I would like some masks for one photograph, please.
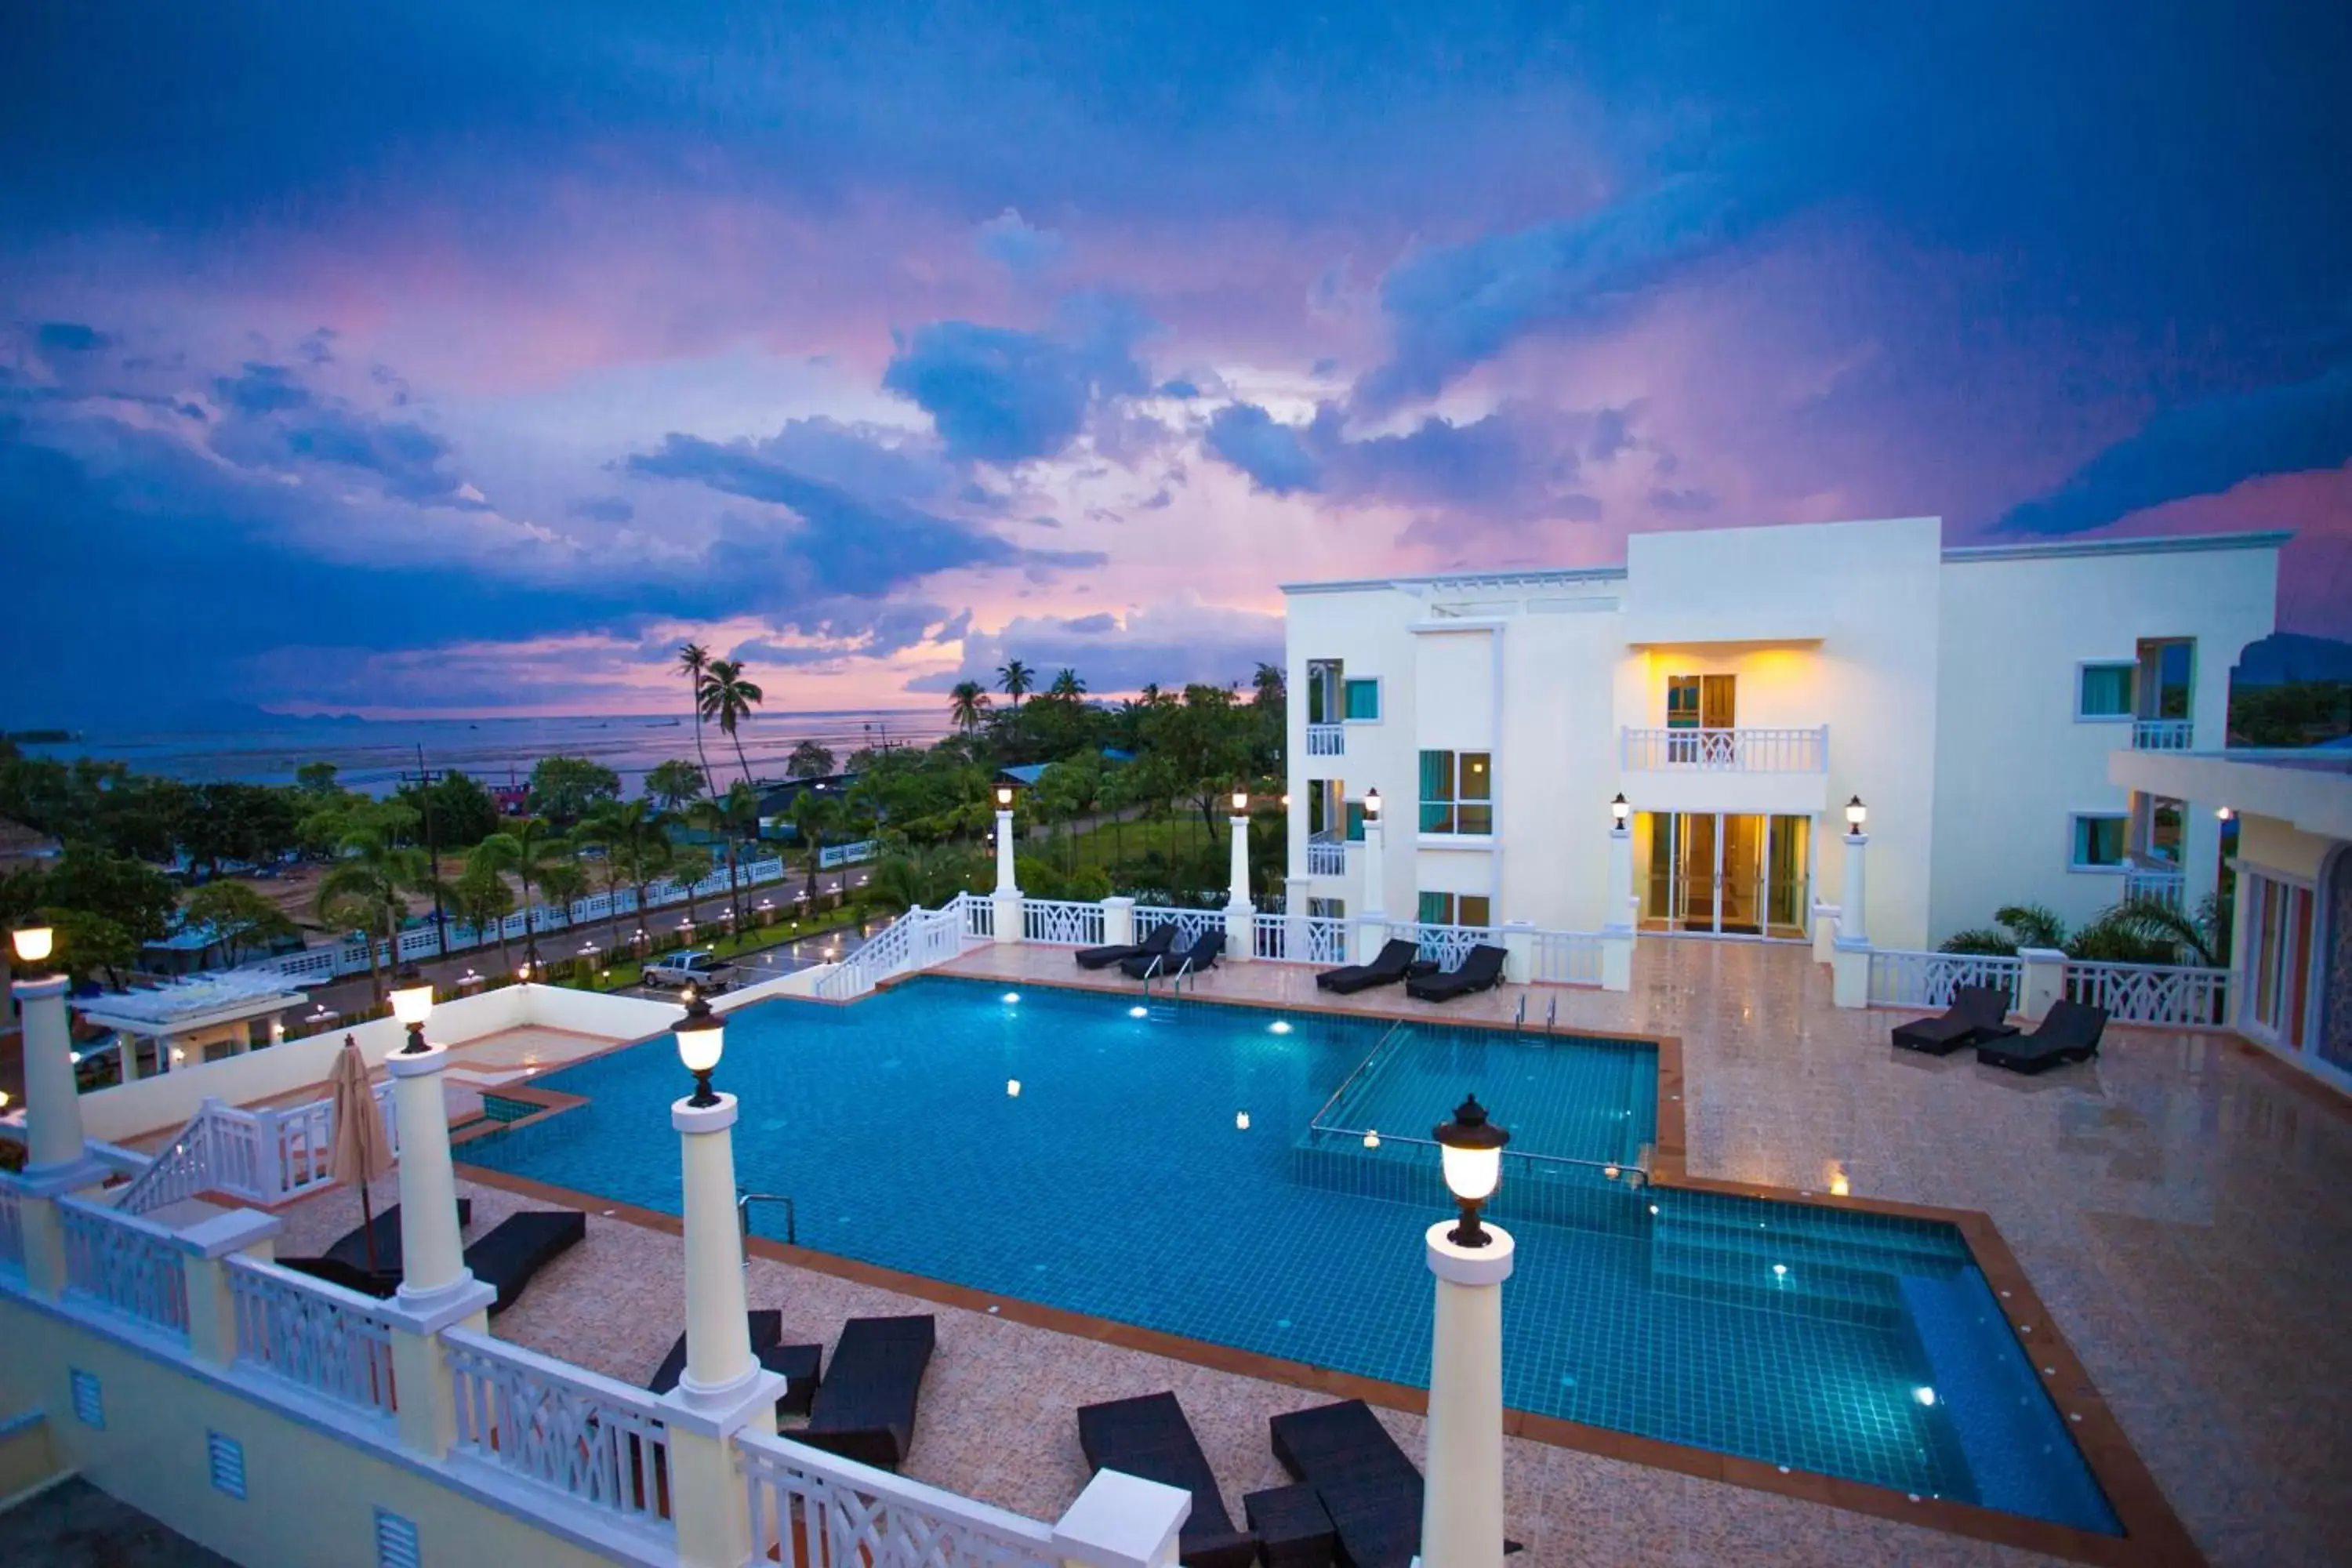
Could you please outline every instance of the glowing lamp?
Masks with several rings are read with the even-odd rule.
[[[53,951],[54,934],[52,928],[46,926],[18,928],[12,934],[13,950],[17,960],[26,963],[37,963],[47,960]]]
[[[434,999],[433,985],[411,962],[402,966],[395,978],[397,983],[389,996],[395,1018],[407,1028],[408,1038],[400,1054],[422,1054],[430,1048],[424,1037],[424,1028],[432,1010]]]
[[[1844,816],[1851,835],[1858,836],[1862,834],[1867,816],[1867,809],[1858,795],[1853,795],[1844,807]]]
[[[706,1107],[719,1103],[709,1081],[723,1052],[724,1021],[713,1013],[707,1000],[695,994],[688,1005],[686,1016],[674,1029],[681,1063],[695,1078],[697,1089],[687,1103],[695,1107]]]
[[[1236,788],[1232,794],[1232,808],[1236,815],[1244,814],[1248,809],[1250,798],[1247,789]]]
[[[1469,1094],[1455,1112],[1454,1120],[1434,1129],[1432,1136],[1440,1144],[1444,1177],[1461,1211],[1463,1220],[1448,1234],[1447,1240],[1466,1248],[1488,1246],[1492,1238],[1479,1225],[1478,1209],[1490,1198],[1499,1184],[1501,1151],[1509,1142],[1509,1133],[1489,1122],[1486,1110]]]
[[[2234,813],[2232,808],[2225,805],[2217,808],[2215,814],[2218,821],[2226,824],[2233,819]]]
[[[1011,785],[998,785],[995,791],[997,804],[1000,810],[1010,810],[1013,800],[1013,791]]]
[[[1622,829],[1627,825],[1631,813],[1631,807],[1624,795],[1621,792],[1612,800],[1610,810],[1613,826]]]
[[[1376,787],[1367,791],[1362,802],[1363,811],[1367,819],[1377,819],[1381,811],[1381,797]]]

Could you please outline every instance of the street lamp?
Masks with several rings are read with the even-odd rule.
[[[686,1102],[691,1107],[705,1108],[719,1103],[709,1081],[723,1051],[724,1021],[713,1013],[708,1001],[689,988],[686,1017],[674,1028],[681,1062],[696,1079],[696,1091]]]
[[[12,934],[12,944],[16,960],[27,964],[43,963],[48,959],[53,950],[54,935],[52,928],[45,926],[17,928]]]
[[[1245,788],[1236,787],[1232,794],[1232,807],[1235,815],[1246,814],[1249,806],[1250,795]]]
[[[415,964],[412,962],[402,966],[395,978],[397,983],[390,996],[395,1018],[407,1027],[408,1039],[400,1055],[420,1055],[430,1049],[423,1033],[433,1006],[434,999],[433,986],[423,975]]]
[[[1613,826],[1622,830],[1626,826],[1631,814],[1631,807],[1622,792],[1615,795],[1609,806]]]
[[[1857,837],[1862,835],[1867,816],[1867,808],[1858,795],[1851,796],[1843,810],[1850,835]]]
[[[1013,790],[1012,786],[1001,784],[994,790],[998,808],[1009,810],[1013,803]]]
[[[1444,1177],[1463,1215],[1460,1224],[1448,1233],[1446,1239],[1458,1247],[1472,1248],[1488,1246],[1492,1237],[1480,1226],[1477,1210],[1490,1198],[1499,1185],[1501,1151],[1509,1141],[1509,1133],[1489,1122],[1487,1113],[1471,1093],[1456,1110],[1454,1121],[1435,1128],[1432,1136],[1441,1145]]]

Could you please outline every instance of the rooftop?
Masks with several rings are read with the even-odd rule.
[[[163,1027],[191,1027],[278,1011],[308,1000],[306,993],[288,984],[283,976],[257,972],[225,970],[146,989],[75,1000],[71,1005],[92,1022],[151,1034]]]

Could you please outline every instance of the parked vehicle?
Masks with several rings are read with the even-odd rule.
[[[707,994],[724,990],[732,964],[709,950],[693,950],[671,955],[657,963],[646,965],[641,973],[642,984],[679,988],[691,984]]]

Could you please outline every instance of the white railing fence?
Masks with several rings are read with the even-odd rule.
[[[63,1236],[68,1292],[172,1334],[185,1337],[188,1321],[186,1279],[183,1256],[167,1226],[71,1196],[58,1200],[58,1213]]]
[[[1600,985],[1602,982],[1602,938],[1597,933],[1539,930],[1531,934],[1530,975],[1535,982],[1578,985]]]
[[[21,1272],[24,1263],[24,1241],[21,1197],[14,1175],[0,1172],[0,1268]]]
[[[2183,902],[2186,875],[2179,868],[2154,867],[2127,867],[2124,875],[2124,895],[2126,900],[2158,901],[2177,908]]]
[[[452,1454],[548,1489],[612,1518],[668,1534],[666,1420],[656,1397],[597,1374],[468,1330],[449,1329],[443,1335],[456,1398],[457,1431]]]
[[[1413,941],[1417,944],[1421,960],[1437,963],[1443,969],[1451,970],[1461,966],[1473,947],[1480,945],[1501,946],[1500,939],[1492,928],[1396,922],[1388,927],[1391,939]]]
[[[2023,960],[2011,956],[1948,953],[1874,949],[1870,954],[1868,1000],[1874,1005],[1944,1008],[1951,1005],[1954,993],[1960,986],[1992,986],[2007,993],[2012,1011],[2020,1005]]]
[[[232,1299],[237,1362],[330,1400],[374,1415],[389,1417],[395,1410],[390,1326],[365,1296],[247,1258],[234,1255],[226,1260]]]
[[[738,1462],[747,1482],[753,1562],[775,1561],[794,1568],[1059,1568],[1052,1529],[1041,1522],[778,1437],[746,1431],[734,1438]]]
[[[2070,999],[2104,1008],[2113,1022],[2190,1026],[2220,1026],[2225,1023],[2229,971],[2196,967],[2069,961],[2065,967],[2065,991]]]
[[[1307,755],[1318,757],[1339,757],[1344,755],[1344,728],[1341,724],[1325,723],[1311,723],[1307,727]]]
[[[113,1206],[120,1213],[139,1215],[186,1199],[214,1186],[213,1105],[207,1102],[184,1128],[168,1147],[153,1157],[144,1170],[132,1178],[117,1196]]]
[[[1138,905],[1133,911],[1133,932],[1135,940],[1139,942],[1153,930],[1163,925],[1173,925],[1176,929],[1172,951],[1181,952],[1187,950],[1208,931],[1224,930],[1224,917],[1222,910],[1177,909],[1172,907]]]
[[[2132,747],[2136,750],[2157,751],[2189,751],[2192,747],[2194,725],[2191,720],[2153,720],[2143,719],[2134,721]]]
[[[1307,847],[1307,869],[1310,876],[1344,876],[1347,870],[1345,840],[1334,836],[1310,837]]]
[[[1254,955],[1260,960],[1299,963],[1329,966],[1345,963],[1345,922],[1335,919],[1282,914],[1260,914],[1255,917]]]
[[[963,935],[967,941],[992,941],[995,931],[995,904],[992,897],[967,893],[960,895],[955,907],[961,909],[964,923]]]
[[[1751,773],[1818,773],[1826,771],[1828,752],[1827,726],[1807,728],[1665,729],[1625,728],[1621,731],[1621,764],[1627,771],[1706,771]]]
[[[1105,913],[1100,903],[1024,899],[1023,902],[1023,941],[1032,943],[1078,947],[1097,946],[1104,944]],[[1139,923],[1143,911],[1139,909],[1136,912]]]

